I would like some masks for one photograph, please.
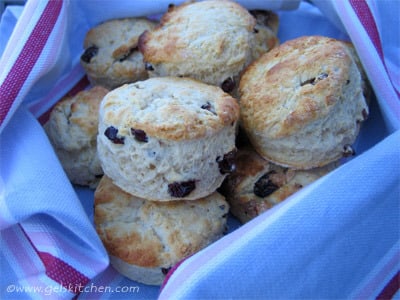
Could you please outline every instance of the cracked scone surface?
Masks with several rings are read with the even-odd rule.
[[[168,269],[178,262],[200,250],[221,237],[226,229],[226,221],[229,207],[223,196],[216,192],[207,197],[194,201],[182,201],[160,202],[149,201],[130,195],[114,185],[108,177],[104,176],[95,192],[95,199],[94,220],[97,231],[110,257],[111,264],[124,275],[133,280],[152,285],[160,285]]]
[[[55,105],[50,114],[49,119],[44,126],[47,135],[68,177],[72,183],[93,188],[98,184],[99,180],[103,173],[97,152],[98,109],[103,98],[108,92],[108,89],[98,86],[80,92],[73,96],[67,96]]]
[[[105,173],[121,188],[127,192],[145,199],[163,201],[185,199],[193,200],[210,194],[218,188],[229,171],[230,153],[235,150],[236,125],[239,115],[239,107],[236,100],[216,86],[208,85],[188,78],[160,77],[125,85],[110,92],[101,103],[100,112],[98,143],[99,156]]]
[[[343,42],[330,38],[318,36],[305,36],[284,43],[265,54],[248,68],[242,77],[239,88],[241,112],[241,123],[257,152],[265,158],[277,164],[298,169],[306,169],[322,166],[349,154],[349,150],[357,137],[361,123],[368,117],[368,108],[363,94],[365,85],[353,54]]]
[[[139,48],[148,64],[149,77],[168,76],[181,76],[194,78],[203,82],[221,87],[227,92],[231,92],[237,87],[239,74],[261,51],[267,51],[271,45],[275,45],[277,39],[273,30],[263,25],[258,25],[255,18],[244,7],[232,1],[210,1],[187,2],[177,6],[172,6],[162,17],[159,25],[155,29],[146,31],[139,39]]]
[[[156,26],[157,22],[143,18],[125,18],[123,19],[113,19],[100,24],[94,27],[87,32],[84,42],[84,50],[80,61],[82,66],[85,70],[89,79],[93,85],[101,85],[111,90],[123,84],[145,79],[148,77],[143,60],[143,56],[138,49],[138,40],[140,35],[146,30],[152,29]]]

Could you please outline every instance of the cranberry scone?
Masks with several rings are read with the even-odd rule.
[[[98,152],[105,173],[112,179],[115,184],[125,191],[139,197],[151,200],[162,201],[187,199],[192,200],[209,195],[219,187],[225,177],[233,168],[233,159],[235,148],[235,138],[239,113],[238,101],[217,87],[187,78],[169,77],[158,77],[125,85],[108,93],[101,103],[99,117]]]
[[[100,85],[110,89],[115,88],[123,84],[145,79],[148,77],[143,60],[143,56],[138,49],[138,40],[140,35],[146,30],[152,29],[156,26],[157,22],[144,18],[125,18],[121,19],[112,19],[104,22],[90,29],[87,33],[84,40],[84,51],[81,56],[80,62],[86,73],[88,78],[93,85]]]
[[[54,106],[50,114],[49,119],[45,124],[44,128],[55,151],[70,181],[75,184],[95,188],[103,174],[97,151],[98,109],[103,98],[109,91],[101,86],[97,86],[80,92],[73,96],[66,96]]]
[[[238,149],[236,157],[236,167],[235,171],[227,176],[219,190],[223,194],[230,205],[230,211],[241,223],[245,223],[253,219],[278,204],[285,200],[290,196],[333,170],[340,165],[339,161],[331,163],[326,166],[307,170],[295,170],[274,164],[264,159],[250,146],[246,146]]]
[[[271,23],[271,27],[266,26],[264,22],[258,24],[255,17],[246,9],[234,1],[222,0],[208,0],[204,1],[189,1],[180,5],[170,6],[168,11],[163,15],[158,26],[152,30],[148,30],[141,35],[139,41],[139,49],[143,54],[150,77],[169,76],[177,76],[190,77],[212,85],[220,86],[226,92],[231,93],[237,88],[240,74],[246,66],[250,64],[262,51],[267,51],[278,42],[274,29],[277,23],[276,17]]]
[[[227,217],[229,206],[224,197],[216,192],[206,197],[193,201],[179,201],[161,202],[149,201],[130,195],[118,187],[105,175],[101,180],[95,192],[94,215],[94,221],[97,232],[109,255],[111,265],[123,275],[133,280],[150,285],[161,285],[169,269],[183,259],[197,252],[223,236],[227,229]]]
[[[361,124],[368,116],[368,108],[364,93],[365,85],[363,76],[353,52],[344,42],[335,39],[319,36],[304,36],[286,42],[264,54],[246,69],[241,79],[239,89],[241,114],[240,123],[257,152],[267,160],[280,165],[296,169],[307,169],[324,166],[344,156],[353,155],[353,145],[358,135]]]

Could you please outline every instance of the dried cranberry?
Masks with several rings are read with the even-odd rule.
[[[86,63],[90,63],[91,59],[95,56],[97,55],[98,51],[99,50],[97,46],[90,46],[92,47],[88,47],[81,56],[81,60],[85,62]]]
[[[131,132],[133,136],[134,134],[135,139],[140,142],[148,142],[148,138],[145,132],[146,131],[140,130],[142,129],[137,129],[131,128]]]
[[[219,168],[221,174],[228,174],[234,172],[236,168],[235,164],[236,150],[232,150],[224,155],[222,159],[221,158],[219,155],[216,160],[218,164]]]
[[[181,198],[186,196],[190,194],[195,188],[195,181],[193,180],[188,180],[190,181],[179,182],[175,182],[168,185],[168,193],[173,197]]]
[[[171,267],[167,268],[161,268],[161,272],[165,275],[167,275],[171,268]]]
[[[364,120],[367,120],[369,116],[367,110],[365,109],[362,110],[362,115]]]
[[[152,64],[147,62],[145,62],[145,70],[150,71],[154,71],[154,68]]]
[[[314,77],[310,79],[308,79],[300,83],[300,86],[303,86],[309,84],[313,84],[314,80],[315,82],[315,77]]]
[[[107,128],[104,133],[106,137],[114,143],[117,144],[124,144],[124,137],[118,137],[118,129],[112,126],[111,126]]]
[[[262,198],[267,196],[271,194],[280,188],[269,179],[269,175],[277,173],[274,171],[270,171],[260,177],[254,185],[253,190],[254,194]]]
[[[129,49],[129,51],[125,53],[118,59],[120,61],[118,62],[123,62],[125,60],[131,55],[132,55],[132,53],[138,50],[138,47],[134,47],[134,48]]]
[[[169,12],[175,8],[175,5],[172,3],[171,2],[168,6],[168,12]]]
[[[308,84],[315,85],[317,82],[322,80],[328,77],[328,74],[326,73],[322,73],[317,76],[318,77],[311,78],[303,82],[301,82],[300,86],[303,86]]]
[[[207,101],[207,103],[202,105],[201,108],[209,111],[215,115],[217,115],[217,113],[216,113],[214,108],[211,104],[211,103]]]
[[[232,92],[235,87],[235,82],[232,77],[230,77],[226,79],[221,85],[222,90],[227,93]]]
[[[314,84],[318,81],[322,80],[328,77],[328,74],[326,73],[322,73],[318,75],[315,82],[314,83]]]
[[[346,157],[353,156],[355,155],[355,151],[352,147],[351,145],[347,144],[345,146],[344,144],[343,151],[343,156]]]

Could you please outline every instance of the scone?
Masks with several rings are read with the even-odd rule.
[[[254,55],[258,54],[261,49],[268,49],[268,44],[275,44],[276,37],[271,30],[266,30],[265,26],[257,25],[256,20],[244,7],[232,1],[222,0],[207,0],[201,1],[187,2],[178,6],[170,6],[169,10],[163,15],[158,26],[154,30],[149,30],[142,34],[139,40],[139,49],[143,54],[150,77],[167,76],[173,76],[190,77],[212,85],[220,86],[224,91],[230,93],[237,87],[240,72],[254,59]]]
[[[162,201],[182,199],[197,199],[208,195],[218,188],[227,174],[233,169],[232,161],[235,149],[236,124],[239,117],[239,108],[237,101],[218,87],[205,84],[188,78],[166,77],[149,79],[120,87],[108,93],[101,104],[99,121],[98,150],[104,172],[121,188],[131,194],[145,199]]]
[[[279,40],[277,36],[279,27],[279,18],[277,14],[271,11],[265,10],[251,10],[249,11],[256,20],[256,24],[254,28],[255,36],[255,43],[253,48],[252,46],[252,60],[256,60],[259,57],[266,52],[279,45]]]
[[[126,18],[122,19],[113,19],[100,24],[87,32],[84,42],[84,50],[80,61],[90,81],[94,85],[100,85],[110,90],[123,84],[145,79],[148,77],[143,60],[143,56],[138,49],[138,38],[144,31],[155,27],[156,22],[143,18]]]
[[[313,182],[338,166],[340,162],[335,162],[323,167],[306,170],[294,170],[286,168],[270,163],[257,154],[252,147],[238,148],[236,159],[236,169],[232,174],[228,175],[219,190],[226,198],[230,206],[230,212],[244,224],[287,198],[305,186]]]
[[[371,98],[373,91],[367,75],[360,59],[353,44],[351,42],[347,42],[343,41],[343,42],[348,48],[355,62],[356,63],[361,74],[362,81],[363,85],[362,89],[363,89],[364,96],[366,100],[367,105],[369,105],[371,100]]]
[[[267,27],[276,35],[278,34],[279,26],[279,17],[275,12],[267,10],[257,9],[248,10],[255,18],[258,25]]]
[[[66,173],[71,182],[75,184],[95,188],[103,173],[97,154],[97,148],[98,112],[101,100],[107,94],[108,90],[99,86],[97,86],[90,89],[82,91],[73,96],[67,96],[55,105],[50,114],[49,119],[44,126],[45,130]]]
[[[148,285],[160,285],[168,271],[171,267],[183,259],[197,252],[221,237],[227,230],[227,217],[229,206],[222,195],[216,192],[207,197],[194,201],[182,201],[160,202],[149,201],[130,195],[114,185],[105,174],[95,192],[94,221],[98,233],[110,257],[110,261],[113,267],[128,278]]]
[[[266,159],[280,165],[297,169],[307,169],[323,166],[344,156],[354,154],[352,146],[358,134],[361,123],[368,117],[368,109],[363,92],[364,85],[362,76],[350,50],[343,42],[322,36],[305,36],[284,43],[266,53],[246,69],[241,79],[239,90],[241,114],[240,123],[258,153]]]

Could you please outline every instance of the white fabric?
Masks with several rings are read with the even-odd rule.
[[[238,1],[249,8],[273,9],[280,14],[279,38],[283,41],[305,34],[320,34],[354,41],[378,97],[372,100],[370,117],[363,127],[356,145],[357,156],[335,171],[260,217],[234,231],[216,243],[185,261],[172,275],[159,295],[160,299],[221,298],[348,298],[359,295],[373,299],[400,268],[397,260],[399,235],[399,210],[400,104],[393,85],[398,88],[400,64],[398,57],[400,47],[397,14],[400,2],[370,1],[370,8],[375,19],[383,45],[385,68],[348,4],[334,1],[316,1],[316,7],[306,2],[290,1]],[[92,223],[92,212],[93,191],[73,187],[68,181],[40,125],[35,119],[46,111],[78,82],[84,73],[79,63],[84,35],[88,29],[99,22],[112,18],[139,15],[155,15],[163,12],[171,2],[178,3],[183,1],[126,1],[122,7],[116,1],[65,1],[54,29],[44,50],[20,92],[0,131],[0,228],[1,258],[0,299],[10,299],[19,295],[6,291],[10,285],[23,286],[38,284],[44,287],[58,283],[46,275],[43,253],[48,253],[62,260],[91,280],[88,284],[97,287],[104,283],[113,289],[100,294],[104,298],[156,298],[159,292],[158,288],[144,286],[125,279],[110,268],[103,272],[108,263],[107,256],[94,230]],[[1,41],[9,40],[7,46],[1,45],[0,85],[10,71],[32,29],[48,1],[30,0],[22,12],[14,9],[6,11],[0,25]],[[83,299],[99,296],[99,291],[94,288],[81,293]],[[139,286],[139,291],[122,293],[120,287]],[[15,250],[13,245],[18,245],[26,254],[26,261]],[[68,298],[75,293],[63,290],[57,296]],[[46,298],[43,292],[34,294],[36,298]]]

